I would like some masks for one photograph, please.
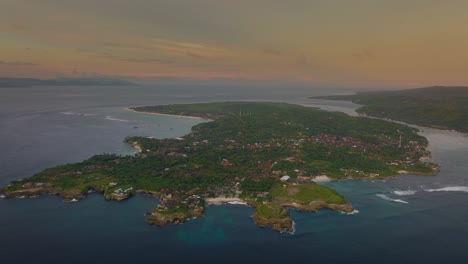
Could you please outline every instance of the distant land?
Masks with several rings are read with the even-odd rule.
[[[468,131],[468,87],[455,87],[435,86],[431,87],[393,91],[367,92],[359,92],[353,95],[342,95],[330,96],[310,97],[314,99],[339,100],[351,101],[354,103],[364,105],[356,111],[359,113],[371,116],[401,121],[412,124],[442,129],[454,130],[467,133]]]
[[[53,194],[72,201],[80,200],[89,192],[100,192],[109,200],[124,200],[136,193],[147,193],[160,198],[161,202],[152,212],[147,213],[147,223],[163,226],[202,216],[206,204],[231,203],[245,203],[256,208],[253,219],[260,227],[270,227],[278,231],[293,231],[293,222],[287,208],[310,211],[326,208],[347,213],[353,212],[353,207],[345,198],[334,190],[315,182],[320,180],[335,179],[383,178],[408,173],[430,175],[438,172],[438,165],[421,161],[422,157],[429,156],[427,139],[417,134],[417,129],[403,125],[376,119],[349,116],[343,113],[329,112],[297,105],[277,103],[223,102],[211,103],[136,107],[131,110],[145,113],[196,117],[211,121],[194,126],[191,133],[179,138],[159,139],[144,137],[127,137],[126,141],[134,146],[139,152],[131,156],[121,156],[108,154],[96,155],[82,162],[63,165],[47,169],[28,178],[12,182],[0,190],[1,197],[32,197],[40,195]]]
[[[21,87],[44,86],[119,86],[136,85],[134,83],[119,79],[113,78],[68,78],[46,79],[20,78],[0,77],[0,88],[15,87]]]

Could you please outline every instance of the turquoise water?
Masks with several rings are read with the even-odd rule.
[[[125,202],[106,201],[99,194],[91,194],[85,200],[68,204],[56,197],[49,196],[32,199],[0,199],[0,259],[6,263],[80,263],[84,262],[121,263],[137,262],[162,263],[169,261],[176,263],[237,263],[241,262],[282,263],[442,263],[465,263],[467,258],[468,232],[468,136],[461,134],[424,128],[423,135],[428,137],[434,161],[441,164],[442,170],[439,176],[421,176],[409,175],[382,181],[348,180],[322,183],[340,191],[360,213],[347,215],[328,210],[311,213],[291,211],[296,227],[296,234],[280,234],[268,229],[258,228],[251,219],[253,208],[240,205],[208,206],[205,216],[180,225],[161,228],[145,224],[144,213],[153,209],[159,201],[149,196],[136,196]],[[109,88],[95,89],[77,87],[71,91],[57,88],[40,88],[43,90],[0,90],[0,184],[4,185],[11,180],[26,177],[44,168],[62,163],[78,161],[97,153],[108,152],[125,154],[134,151],[121,140],[128,135],[140,135],[160,137],[173,137],[185,134],[200,120],[133,113],[124,109],[129,106],[165,103],[234,100],[284,101],[310,104],[305,97],[319,92],[312,90],[278,95],[253,91],[249,99],[245,92],[237,94],[229,89],[219,93],[203,92],[189,96],[189,88],[175,90],[150,88],[134,91],[124,87],[113,91]],[[353,106],[345,103],[327,103],[326,109],[353,112]]]

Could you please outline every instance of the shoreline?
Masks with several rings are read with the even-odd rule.
[[[132,147],[137,151],[136,154],[142,153],[143,151],[143,149],[142,148],[138,142],[131,142]]]
[[[129,107],[126,108],[126,110],[137,113],[145,114],[149,114],[163,116],[175,117],[186,118],[202,120],[213,121],[212,119],[205,118],[194,116],[183,115],[167,114],[155,112],[151,112],[139,111],[132,109]]]
[[[334,180],[334,179],[331,178],[325,175],[319,175],[321,176],[316,176],[313,178],[312,179],[313,182],[326,182]]]
[[[208,205],[219,205],[233,203],[240,203],[248,205],[248,203],[243,200],[239,198],[231,197],[232,198],[220,197],[217,197],[213,198],[205,198],[205,204]]]

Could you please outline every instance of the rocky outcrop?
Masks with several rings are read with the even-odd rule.
[[[66,201],[77,201],[82,199],[85,197],[83,193],[81,191],[77,190],[66,190],[68,191],[63,191],[58,193],[58,196],[62,198]]]
[[[6,198],[13,198],[34,197],[46,195],[54,195],[58,196],[62,198],[66,201],[75,201],[80,200],[84,198],[86,193],[81,190],[73,189],[63,190],[57,187],[53,187],[50,183],[44,183],[38,182],[34,183],[30,182],[27,182],[18,188],[7,188],[0,190],[0,194]],[[102,192],[102,190],[91,190],[94,191]]]
[[[191,209],[184,212],[171,213],[167,214],[162,213],[157,209],[148,215],[146,219],[147,223],[160,226],[164,226],[172,224],[179,224],[192,218],[195,218],[203,216],[203,211],[204,211],[202,207],[196,207],[198,208]]]
[[[60,194],[60,190],[56,188],[47,187],[39,186],[41,187],[35,186],[34,187],[30,187],[22,189],[14,190],[0,190],[0,194],[4,196],[5,198],[26,197],[33,197],[51,194],[54,195],[58,195]]]
[[[349,213],[353,212],[353,208],[350,203],[342,204],[329,204],[322,201],[313,201],[308,204],[301,204],[294,201],[285,201],[281,202],[273,202],[268,204],[281,208],[273,214],[266,214],[264,213],[260,214],[258,210],[253,214],[253,219],[257,225],[264,228],[268,227],[272,227],[272,229],[279,232],[283,232],[285,231],[290,232],[294,232],[293,221],[289,217],[289,211],[285,208],[292,208],[303,211],[315,211],[326,208],[328,209],[340,211],[345,213]]]
[[[345,213],[349,213],[353,211],[354,210],[351,204],[348,203],[344,204],[329,204],[325,202],[321,201],[313,201],[308,204],[301,204],[294,202],[284,202],[280,204],[281,206],[289,208],[293,208],[298,210],[307,211],[316,211],[322,209],[329,209],[339,211],[341,211]]]
[[[109,194],[106,194],[105,197],[106,200],[113,200],[120,201],[125,200],[129,198],[131,194],[129,193],[113,193]]]
[[[281,216],[284,218],[273,217],[275,218],[269,218],[263,217],[259,214],[256,212],[252,215],[253,219],[257,225],[263,228],[272,227],[273,230],[280,232],[293,232],[294,230],[293,225],[293,221],[288,217],[289,213],[286,209],[282,208],[282,211],[279,216]]]

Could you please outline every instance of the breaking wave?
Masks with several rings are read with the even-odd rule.
[[[393,191],[392,193],[399,196],[406,196],[413,195],[417,192],[414,190],[395,190],[397,191]]]
[[[437,189],[427,189],[424,191],[431,192],[443,192],[441,191],[450,192],[468,192],[468,187],[466,186],[454,186],[450,187],[446,187]]]
[[[295,221],[292,220],[292,231],[286,233],[289,233],[291,235],[295,235],[296,231],[296,225]],[[282,233],[285,231],[280,232]]]
[[[106,116],[105,119],[108,120],[114,121],[125,122],[131,122],[128,120],[122,119],[111,117],[113,116]]]
[[[385,200],[398,203],[408,204],[408,202],[400,199],[394,199],[384,194],[377,194],[375,195]]]
[[[98,114],[85,114],[81,113],[69,112],[60,112],[60,114],[68,115],[81,116],[95,116]]]

